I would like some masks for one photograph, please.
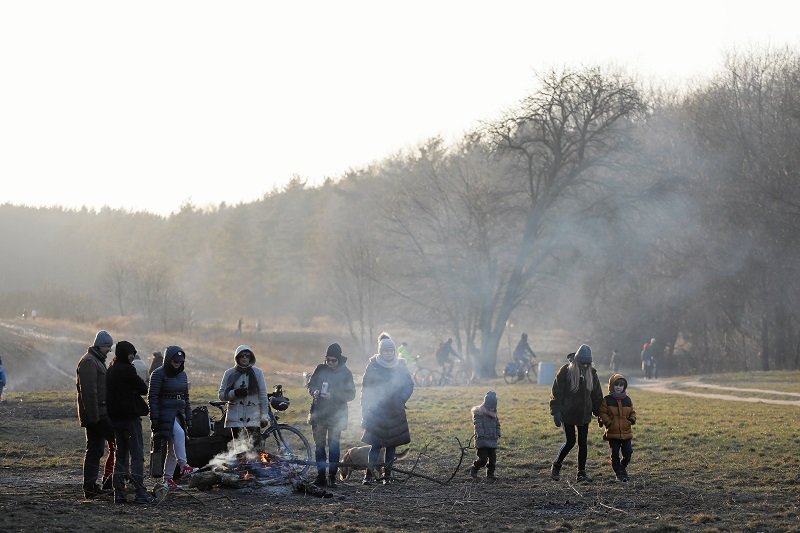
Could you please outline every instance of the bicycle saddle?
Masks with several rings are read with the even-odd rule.
[[[220,407],[224,406],[229,402],[225,401],[209,401],[209,404],[216,407]]]

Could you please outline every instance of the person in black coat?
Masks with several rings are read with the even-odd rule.
[[[334,343],[327,347],[324,364],[317,365],[308,383],[307,388],[312,397],[312,402],[309,417],[315,443],[315,455],[318,473],[314,483],[319,486],[334,486],[338,467],[334,465],[340,460],[340,434],[347,425],[348,415],[347,403],[355,399],[355,387],[352,373],[346,365],[347,357],[343,356],[340,344]],[[328,468],[328,478],[326,483],[325,471],[326,459],[326,441],[329,449],[328,459],[331,464]]]
[[[385,448],[384,484],[391,482],[391,466],[395,456],[396,447],[411,442],[410,433],[405,411],[405,404],[413,392],[414,384],[404,361],[398,358],[394,341],[390,338],[384,338],[378,343],[379,353],[371,357],[362,381],[362,424],[363,430],[362,441],[371,446],[368,457],[369,466],[362,483],[369,484],[374,482],[373,472],[378,463],[381,449]]]
[[[125,479],[129,477],[135,488],[135,496],[134,503],[152,503],[153,499],[148,493],[144,483],[144,454],[141,416],[148,415],[148,407],[142,396],[147,394],[148,387],[138,374],[132,362],[136,349],[129,341],[119,341],[115,349],[116,357],[106,372],[107,404],[108,414],[114,428],[116,445],[112,484],[114,492],[114,502],[118,504],[127,503],[124,485]]]

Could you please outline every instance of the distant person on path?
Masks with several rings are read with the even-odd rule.
[[[596,372],[592,365],[592,352],[588,345],[582,344],[576,352],[572,361],[560,368],[554,380],[551,391],[550,410],[556,427],[564,427],[566,441],[562,446],[551,468],[551,479],[559,480],[563,461],[576,443],[576,429],[578,448],[578,469],[576,482],[592,482],[586,473],[586,463],[588,451],[588,428],[593,415],[598,416],[603,396],[601,385]]]
[[[343,354],[339,343],[333,343],[327,347],[324,363],[316,367],[308,383],[307,388],[312,398],[309,417],[315,444],[315,459],[317,463],[317,477],[314,484],[318,486],[335,486],[338,467],[334,465],[340,461],[340,439],[342,431],[347,427],[348,415],[348,403],[355,398],[355,387],[352,373],[346,365],[347,358]],[[327,480],[325,468],[326,462],[331,463],[327,471]],[[328,453],[326,459],[326,443],[328,448]]]
[[[237,324],[237,333],[241,335],[242,331],[243,322],[242,318],[239,318]]]
[[[614,349],[611,354],[609,366],[612,373],[617,373],[619,370],[619,355],[618,350]]]
[[[531,359],[536,358],[536,355],[528,343],[528,337],[527,333],[522,333],[520,339],[513,352],[512,358],[515,362],[530,366]]]
[[[218,392],[218,398],[222,401],[228,401],[224,428],[230,428],[234,438],[238,438],[243,431],[247,434],[253,443],[258,444],[260,440],[260,429],[269,423],[269,404],[266,381],[262,370],[255,366],[256,359],[253,351],[249,346],[241,345],[234,350],[234,360],[235,366],[225,371]]]
[[[150,366],[148,373],[150,375],[158,368],[160,368],[163,364],[163,356],[160,351],[156,351],[152,353],[152,358]]]
[[[453,338],[449,338],[440,344],[435,353],[436,362],[442,367],[442,372],[444,376],[450,376],[456,361],[461,359],[459,355],[452,346]]]
[[[86,438],[86,447],[83,464],[83,487],[84,497],[88,499],[95,498],[104,494],[102,487],[98,484],[99,463],[104,451],[104,444],[108,440],[113,442],[114,434],[113,427],[108,416],[106,386],[106,358],[113,344],[113,339],[107,331],[102,330],[98,332],[92,346],[88,348],[86,353],[78,362],[76,371],[77,407],[80,425],[85,428]]]
[[[5,401],[3,398],[3,390],[7,383],[6,371],[3,364],[1,357],[0,360],[0,401]]]
[[[173,479],[177,464],[181,476],[193,473],[193,468],[187,463],[186,448],[186,434],[191,423],[191,410],[187,375],[184,369],[186,355],[181,347],[172,345],[165,348],[163,364],[151,374],[148,395],[152,433],[154,437],[167,439],[167,449],[162,482],[170,489],[178,488]]]
[[[600,424],[606,427],[603,439],[608,441],[610,449],[610,456],[612,468],[618,480],[627,483],[629,479],[627,468],[632,456],[632,427],[636,422],[636,415],[631,398],[627,395],[626,390],[628,385],[627,381],[623,375],[617,373],[610,376],[608,388],[610,394],[604,397],[600,409]],[[620,461],[620,451],[622,456]]]
[[[379,462],[381,449],[385,448],[384,484],[392,483],[391,470],[397,446],[409,443],[411,439],[405,409],[405,405],[413,392],[414,384],[406,365],[397,356],[395,342],[390,338],[384,338],[378,342],[378,353],[371,357],[363,376],[361,401],[362,411],[362,441],[371,446],[368,455],[368,467],[362,483],[366,485],[374,483],[374,471]]]
[[[108,413],[114,427],[116,447],[113,477],[114,504],[126,504],[125,481],[129,477],[135,489],[134,503],[143,504],[153,503],[154,499],[148,493],[144,483],[144,453],[141,417],[148,414],[148,407],[142,396],[147,394],[148,389],[146,384],[132,364],[136,349],[129,341],[119,341],[115,348],[116,356],[107,371],[106,377],[108,396]]]
[[[652,337],[649,342],[647,342],[643,345],[641,353],[642,369],[645,374],[645,379],[652,379],[656,377],[656,350],[655,345],[656,339]]]
[[[473,479],[477,479],[479,470],[486,466],[487,470],[486,479],[494,481],[496,478],[495,474],[496,464],[496,451],[498,447],[498,440],[501,435],[500,421],[497,412],[497,397],[495,391],[487,391],[482,404],[472,408],[471,412],[474,429],[475,444],[477,457],[470,469],[470,474]]]

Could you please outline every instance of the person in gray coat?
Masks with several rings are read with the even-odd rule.
[[[499,418],[497,412],[497,397],[495,391],[487,391],[482,404],[471,409],[477,458],[470,469],[470,474],[473,479],[477,479],[479,470],[487,465],[487,480],[496,480],[495,472],[496,466],[496,451],[498,447],[498,440],[501,435]]]
[[[362,484],[372,484],[374,480],[374,470],[378,463],[381,449],[385,447],[385,463],[383,484],[391,483],[391,466],[394,460],[397,446],[409,443],[411,438],[404,406],[413,392],[414,384],[404,361],[398,358],[394,341],[390,338],[384,338],[379,341],[378,349],[379,353],[371,357],[362,380],[362,426],[364,430],[361,441],[371,446],[368,455],[368,467]]]
[[[263,372],[255,366],[256,358],[252,349],[246,345],[239,345],[234,352],[234,358],[235,366],[225,371],[217,394],[221,401],[228,401],[224,427],[230,428],[234,437],[238,437],[243,430],[256,445],[260,442],[260,428],[265,427],[269,424],[267,386]]]

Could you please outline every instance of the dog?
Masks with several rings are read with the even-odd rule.
[[[347,449],[339,462],[344,463],[348,465],[339,467],[338,473],[341,480],[347,480],[352,472],[356,470],[365,470],[368,463],[368,453],[371,446],[360,446]],[[395,457],[395,461],[404,460],[410,452],[410,448],[407,448],[401,452],[398,452]],[[382,448],[379,457],[378,462],[382,464],[385,460],[385,448]]]

